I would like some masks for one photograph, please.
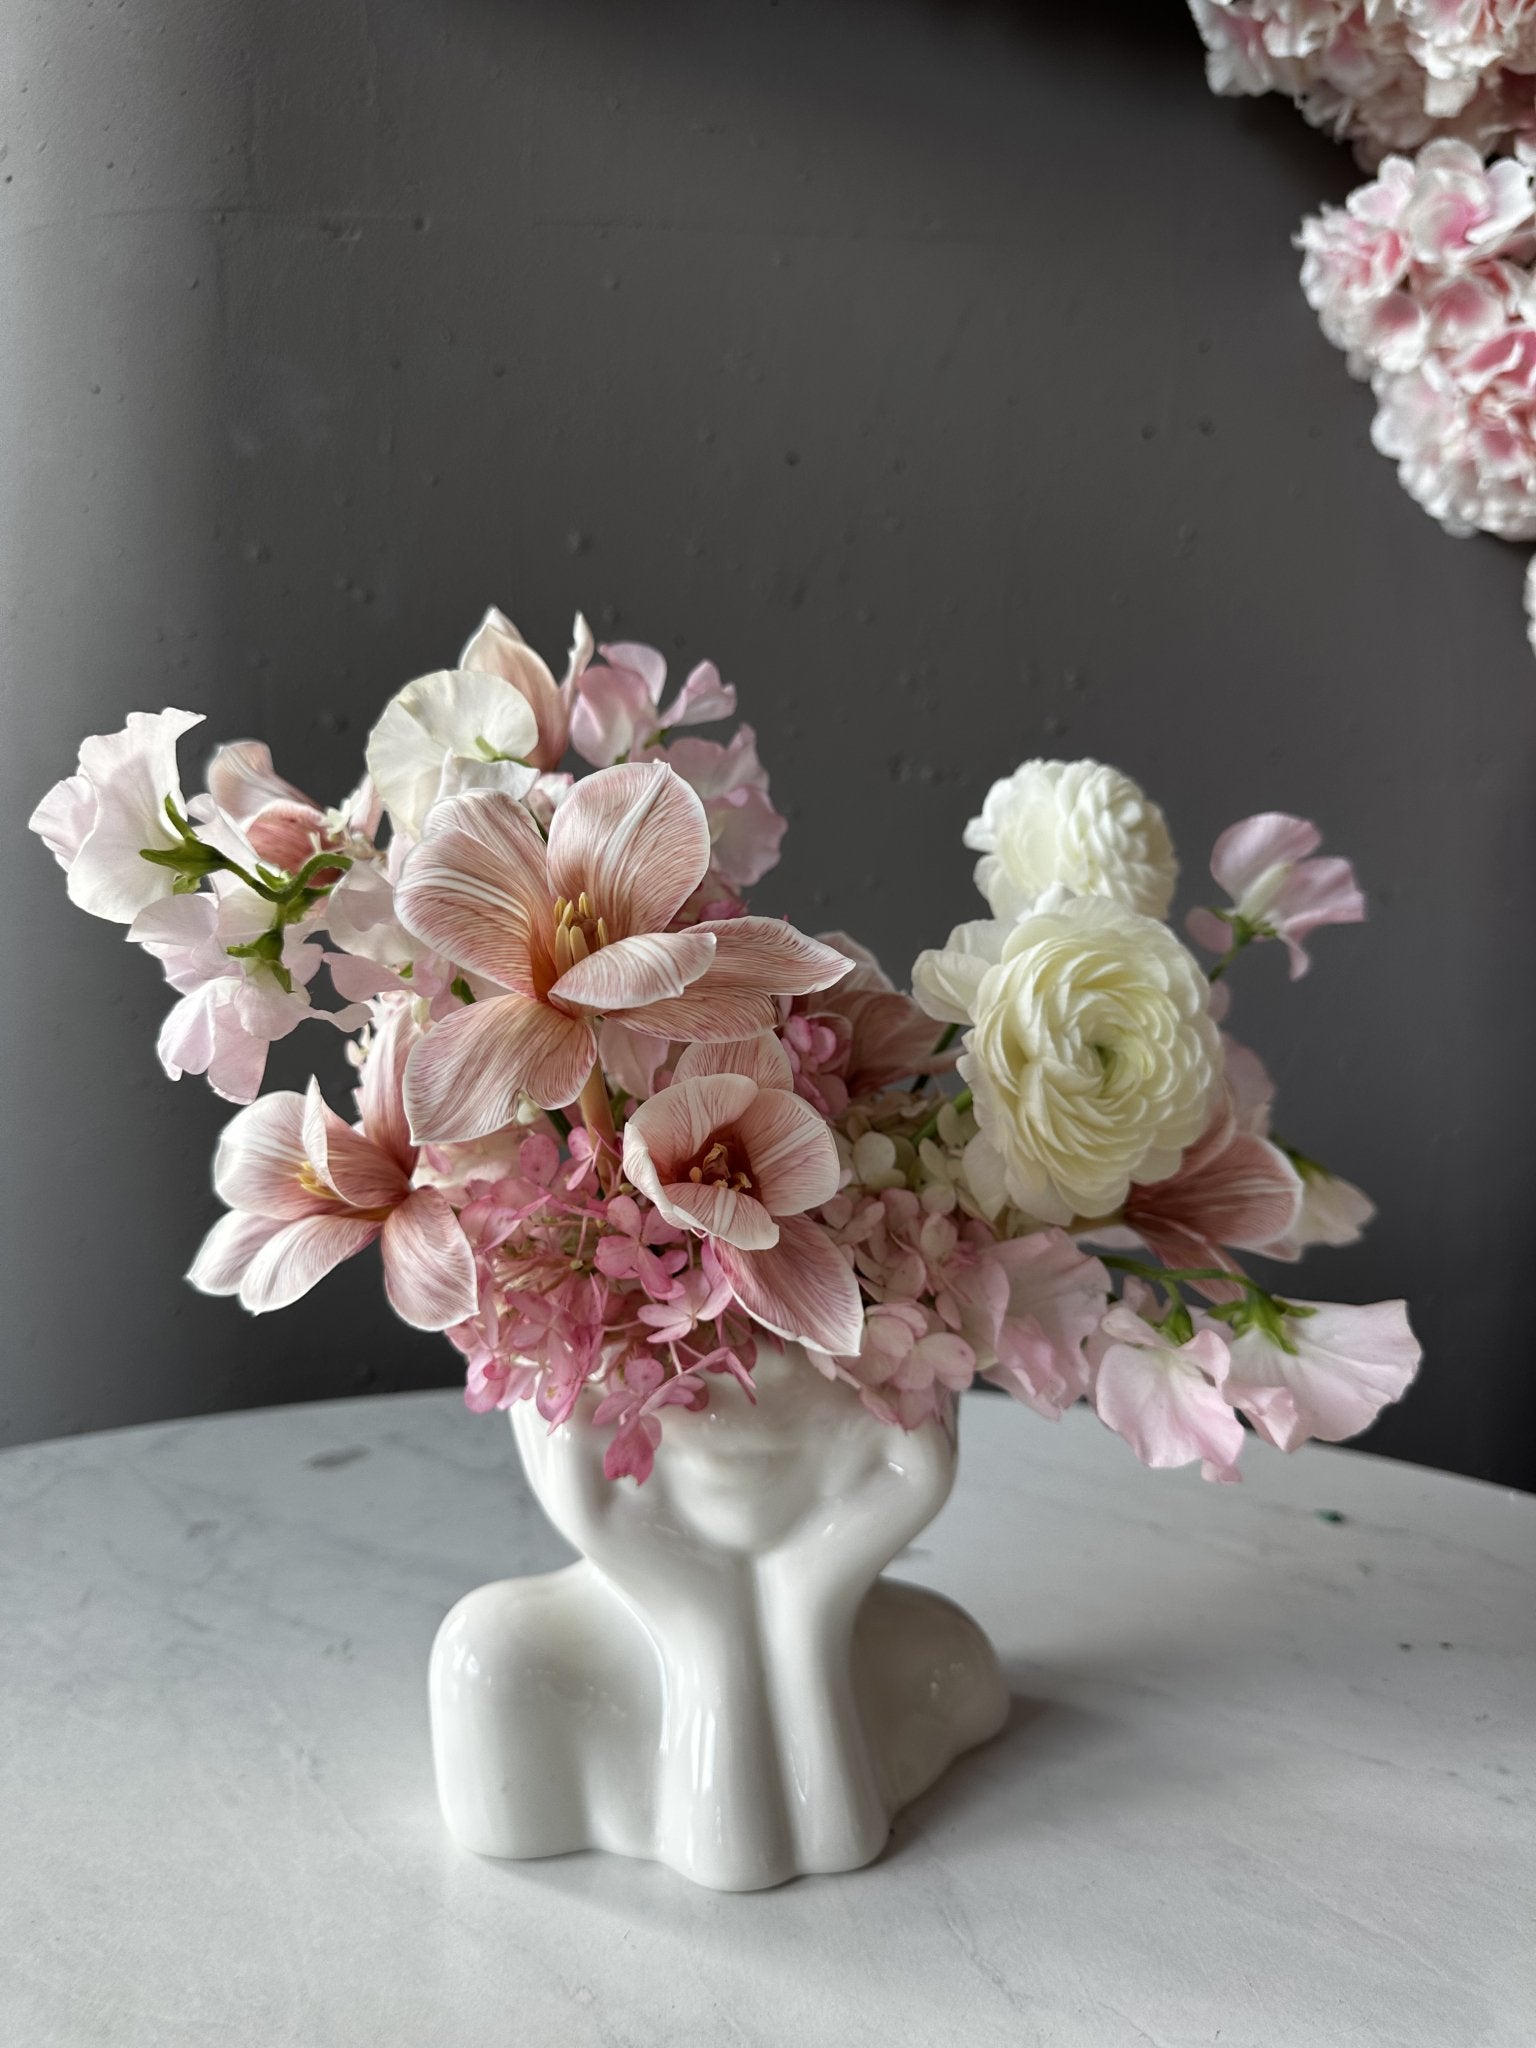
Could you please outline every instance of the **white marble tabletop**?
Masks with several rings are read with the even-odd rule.
[[[506,1426],[441,1393],[326,1404],[98,1435],[0,1455],[0,2040],[17,2048],[354,2048],[877,2048],[1529,2048],[1536,2036],[1536,1500],[1350,1453],[1310,1449],[1288,1460],[1251,1445],[1240,1489],[1145,1472],[1085,1414],[1056,1429],[999,1399],[969,1402],[957,1495],[901,1569],[969,1605],[997,1642],[1017,1701],[1009,1728],[899,1819],[888,1854],[868,1871],[743,1896],[705,1893],[660,1868],[586,1856],[510,1866],[478,1861],[450,1844],[434,1810],[423,1681],[430,1639],[445,1608],[476,1582],[561,1561],[522,1485]]]

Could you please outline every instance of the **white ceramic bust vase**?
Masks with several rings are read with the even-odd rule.
[[[668,1410],[654,1472],[643,1486],[603,1478],[604,1432],[590,1425],[591,1399],[553,1435],[529,1402],[512,1409],[512,1423],[530,1483],[554,1526],[582,1553],[582,1562],[544,1576],[487,1584],[460,1601],[440,1628],[431,1659],[432,1728],[439,1795],[448,1827],[468,1849],[499,1858],[536,1858],[588,1848],[659,1860],[704,1886],[738,1891],[865,1865],[882,1851],[894,1811],[932,1784],[957,1755],[998,1732],[1009,1696],[989,1641],[965,1612],[935,1594],[878,1576],[944,1505],[957,1464],[953,1419],[909,1434],[874,1420],[848,1388],[826,1381],[794,1345],[759,1362],[755,1411],[733,1381],[714,1386],[707,1411]]]

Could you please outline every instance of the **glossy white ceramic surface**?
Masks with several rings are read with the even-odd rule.
[[[528,1402],[511,1413],[528,1480],[553,1525],[583,1557],[563,1571],[485,1585],[462,1600],[444,1622],[431,1658],[432,1727],[439,1794],[447,1823],[463,1845],[489,1856],[529,1859],[590,1847],[657,1861],[718,1890],[755,1890],[803,1873],[852,1870],[879,1854],[897,1809],[932,1784],[954,1757],[999,1731],[1009,1700],[991,1645],[968,1615],[937,1594],[878,1577],[945,1504],[957,1466],[954,1428],[930,1425],[910,1435],[872,1419],[848,1388],[827,1382],[794,1346],[760,1362],[755,1409],[735,1382],[721,1382],[703,1413],[669,1410],[653,1476],[642,1486],[602,1477],[606,1431],[592,1428],[589,1403],[553,1434]]]

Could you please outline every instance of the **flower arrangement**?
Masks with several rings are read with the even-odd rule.
[[[1216,956],[1207,972],[1167,922],[1179,872],[1163,815],[1126,776],[1094,762],[1029,762],[993,787],[965,834],[989,911],[916,959],[909,996],[856,941],[750,913],[743,894],[773,866],[784,828],[748,726],[722,744],[693,730],[734,716],[737,694],[704,662],[668,702],[662,656],[629,642],[597,648],[580,618],[562,681],[493,609],[452,668],[409,683],[372,728],[360,789],[329,810],[280,777],[260,743],[221,746],[200,795],[183,797],[175,753],[195,714],[132,714],[123,732],[91,739],[30,821],[65,870],[70,897],[158,957],[177,996],[157,1047],[168,1074],[199,1073],[240,1109],[219,1140],[213,1181],[227,1208],[193,1261],[191,1283],[261,1313],[295,1301],[341,1261],[378,1242],[387,1297],[407,1323],[445,1332],[466,1358],[468,1405],[486,1411],[529,1399],[555,1428],[591,1388],[611,1479],[651,1472],[668,1407],[703,1408],[724,1376],[750,1390],[760,1350],[793,1340],[885,1422],[916,1430],[979,1376],[1054,1419],[1085,1398],[1143,1461],[1234,1479],[1246,1421],[1278,1447],[1357,1432],[1409,1384],[1419,1356],[1401,1301],[1356,1308],[1279,1297],[1244,1273],[1238,1253],[1294,1260],[1307,1245],[1350,1242],[1372,1212],[1363,1194],[1270,1136],[1273,1089],[1257,1057],[1223,1032],[1228,968],[1251,944],[1279,940],[1299,976],[1312,932],[1365,915],[1354,873],[1303,819],[1267,813],[1230,828],[1211,859],[1226,904],[1192,913],[1191,938]],[[354,1122],[309,1089],[260,1095],[269,1044],[312,1019],[347,1034],[359,1075]]]
[[[1207,76],[1213,92],[1237,96],[1276,92],[1290,97],[1310,123],[1351,144],[1368,168],[1389,153],[1410,151],[1441,136],[1466,141],[1488,155],[1536,132],[1536,0],[1188,0],[1207,51]]]

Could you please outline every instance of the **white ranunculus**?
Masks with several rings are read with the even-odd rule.
[[[1174,1173],[1183,1150],[1201,1136],[1221,1070],[1220,1034],[1208,1013],[1209,985],[1199,966],[1168,928],[1117,903],[1085,895],[1061,900],[1057,891],[1047,907],[1020,920],[977,985],[959,1073],[972,1090],[980,1137],[996,1152],[1008,1198],[1044,1224],[1109,1215],[1118,1209],[1132,1183],[1155,1182]]]
[[[398,831],[419,839],[428,810],[441,798],[485,787],[521,798],[538,778],[528,759],[538,744],[538,720],[526,697],[502,676],[481,670],[462,669],[436,672],[409,683],[390,701],[369,736],[366,756],[369,773]]]
[[[981,815],[967,824],[963,843],[983,855],[975,871],[976,883],[999,918],[1023,916],[1054,883],[1082,895],[1108,898],[1153,918],[1167,917],[1179,870],[1163,814],[1126,775],[1092,760],[1068,762],[1030,760],[990,788]]]
[[[955,927],[944,947],[924,951],[913,964],[912,983],[914,999],[926,1014],[940,1022],[966,1024],[972,1021],[977,990],[988,969],[1000,961],[1010,926],[998,920],[974,920]]]

